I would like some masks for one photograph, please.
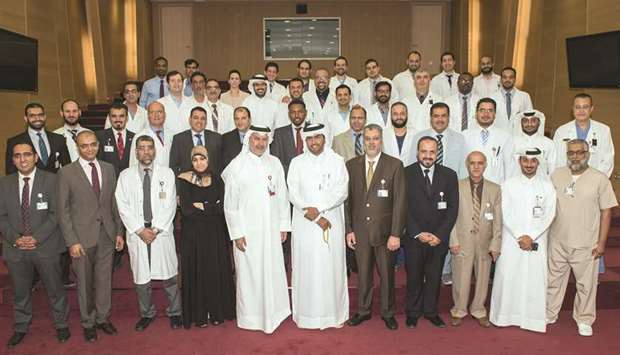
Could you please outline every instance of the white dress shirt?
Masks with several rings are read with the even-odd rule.
[[[92,187],[93,182],[92,181],[92,167],[90,166],[90,162],[86,160],[79,156],[78,160],[88,180]],[[99,187],[101,191],[102,179],[102,173],[100,165],[97,159],[95,159],[91,162],[94,163],[97,170],[97,172],[99,183]]]

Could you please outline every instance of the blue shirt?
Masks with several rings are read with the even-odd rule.
[[[589,130],[591,126],[590,123],[589,119],[588,121],[588,125],[586,129],[581,129],[575,120],[575,123],[577,138],[585,141],[588,135]]]
[[[160,86],[163,81],[164,88],[164,96],[168,95],[169,93],[168,85],[167,85],[165,77],[161,78],[156,76],[144,82],[139,103],[139,104],[145,108],[152,102],[160,98]]]
[[[405,135],[401,136],[395,135],[399,151],[399,154],[402,153],[402,149],[405,137],[407,136]]]

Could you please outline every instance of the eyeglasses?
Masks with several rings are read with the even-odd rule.
[[[592,107],[589,105],[585,105],[581,106],[579,105],[575,105],[574,108],[576,110],[588,110]]]
[[[495,109],[481,109],[483,108],[477,110],[479,111],[476,112],[483,113],[494,113],[495,111]]]

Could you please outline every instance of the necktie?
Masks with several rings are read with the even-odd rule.
[[[69,130],[72,136],[73,141],[76,142],[77,140],[77,129],[71,129]]]
[[[361,139],[361,133],[356,133],[355,136],[355,155],[358,156],[362,155],[364,153],[362,144]]]
[[[240,141],[242,145],[243,145],[245,134],[246,133],[240,133]]]
[[[118,132],[117,135],[117,151],[119,160],[123,160],[125,151],[124,141],[121,132]]]
[[[302,154],[303,152],[303,142],[300,131],[301,131],[301,127],[297,127],[295,128],[296,132],[296,156]]]
[[[482,129],[481,132],[482,145],[485,146],[487,144],[489,136],[489,134],[488,130],[484,129]]]
[[[373,105],[376,101],[375,92],[376,81],[374,80],[370,80],[370,94],[371,102]]]
[[[23,177],[24,184],[22,194],[21,208],[22,230],[22,234],[28,236],[32,235],[32,231],[30,221],[30,208],[29,204],[30,200],[29,177]]]
[[[374,173],[374,171],[373,166],[375,162],[373,161],[368,161],[368,168],[366,178],[366,182],[367,192],[370,188],[371,184]]]
[[[161,98],[165,96],[164,85],[164,80],[162,79],[160,79],[159,96],[159,98]]]
[[[38,144],[40,152],[40,157],[42,162],[46,167],[49,156],[49,154],[46,145],[40,132],[37,133],[38,139]]]
[[[462,127],[462,131],[466,130],[468,127],[468,98],[467,96],[463,96],[462,115],[462,123],[461,121]]]
[[[447,76],[449,87],[452,88],[452,74],[448,74],[445,76]]]
[[[274,84],[275,83],[271,82],[269,84],[269,92],[272,93],[273,91]]]
[[[443,144],[442,139],[443,135],[441,134],[439,134],[436,136],[437,140],[437,154],[436,163],[440,165],[443,165]]]
[[[164,141],[162,137],[162,130],[156,130],[155,132],[158,139],[162,145],[164,145]]]
[[[218,132],[219,120],[219,115],[217,110],[217,106],[216,104],[212,104],[213,111],[212,118],[213,124],[213,128],[215,132]]]
[[[204,146],[202,139],[202,138],[201,134],[197,134],[193,135],[196,137],[196,144],[194,145]]]
[[[511,115],[511,92],[507,92],[506,95],[506,107],[507,117],[510,121]]]
[[[424,169],[425,183],[425,189],[428,197],[429,196],[430,198],[431,194],[432,186],[429,175],[430,171],[430,169]]]
[[[98,173],[96,166],[93,161],[88,163],[91,167],[91,180],[92,188],[95,193],[98,198],[100,194],[100,185]]]
[[[144,169],[143,188],[143,215],[145,223],[149,223],[152,221],[153,217],[151,205],[151,178],[149,173],[150,171],[149,167]]]
[[[424,104],[423,103],[425,99],[425,95],[419,95],[418,97],[420,104]]]
[[[473,193],[472,200],[473,198],[473,233],[477,234],[479,230],[480,218],[480,201],[479,197],[478,190],[480,186],[479,184],[474,184]]]

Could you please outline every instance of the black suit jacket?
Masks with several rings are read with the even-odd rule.
[[[131,152],[131,145],[136,133],[126,130],[124,145],[125,149],[124,155],[122,160],[119,159],[115,135],[113,129],[109,128],[110,129],[100,130],[95,133],[100,145],[97,157],[100,160],[110,163],[114,167],[117,179],[122,170],[126,169],[129,165],[129,160]],[[104,151],[106,146],[110,146],[113,147],[113,151],[109,152]]]
[[[238,128],[226,133],[222,137],[222,170],[241,152],[242,148],[242,142],[241,144]]]
[[[176,175],[192,169],[191,157],[190,154],[194,146],[194,142],[191,129],[176,134],[173,138],[170,153],[169,165]],[[220,174],[222,168],[221,164],[222,148],[222,136],[218,133],[208,130],[204,130],[204,143],[208,151],[209,159],[209,167],[212,172]]]
[[[427,195],[425,188],[425,178],[419,163],[415,163],[405,168],[408,207],[407,211],[406,232],[407,238],[404,238],[406,242],[414,246],[423,246],[424,244],[413,238],[422,232],[432,233],[442,240],[441,246],[447,248],[451,231],[456,221],[459,202],[458,181],[456,173],[452,169],[439,165],[435,165],[432,181],[431,197]],[[438,204],[441,200],[447,203],[447,209],[438,210]],[[443,193],[443,200],[440,194]]]
[[[50,147],[49,157],[46,165],[45,166],[40,158],[37,163],[37,168],[54,173],[56,173],[60,167],[70,164],[71,161],[64,136],[45,130],[46,135],[48,139]],[[28,131],[26,131],[16,136],[12,137],[7,140],[5,166],[5,174],[8,175],[18,172],[12,161],[12,151],[14,146],[21,143],[27,143],[36,147],[37,144],[31,141]]]
[[[287,177],[289,166],[291,161],[296,155],[296,144],[293,132],[292,124],[278,128],[274,131],[273,140],[270,146],[270,153],[278,158],[283,166],[285,174]]]
[[[37,241],[37,246],[33,251],[22,250],[12,246],[22,231],[21,208],[21,203],[19,192],[18,174],[16,173],[0,178],[0,223],[0,229],[2,233],[4,242],[3,249],[3,258],[17,263],[26,253],[33,253],[43,257],[58,254],[66,250],[64,241],[61,235],[57,220],[56,195],[57,175],[37,168],[33,181],[29,206],[32,235]],[[41,202],[46,203],[48,206],[36,206]]]

